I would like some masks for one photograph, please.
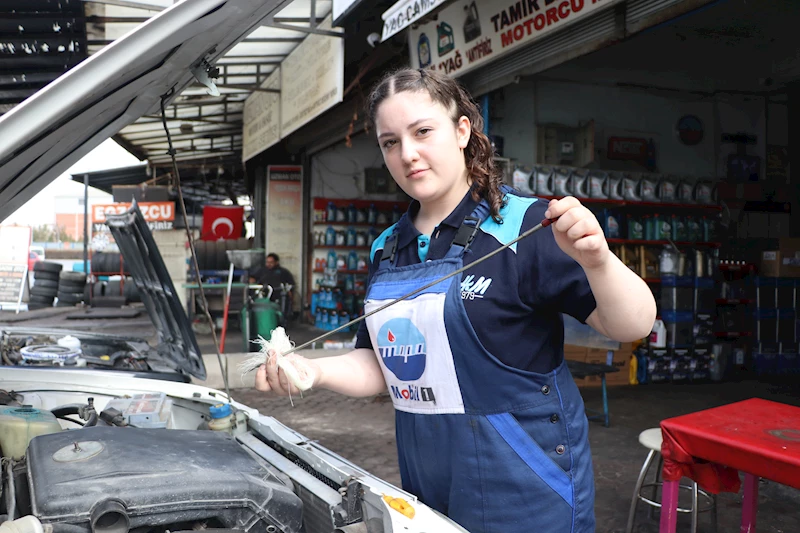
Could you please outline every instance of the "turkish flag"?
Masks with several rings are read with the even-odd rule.
[[[201,234],[201,240],[207,240],[214,241],[218,240],[237,239],[242,236],[242,231],[244,212],[244,206],[223,206],[209,205],[203,207],[203,222]]]

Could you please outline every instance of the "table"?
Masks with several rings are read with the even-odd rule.
[[[605,373],[619,372],[619,369],[609,364],[603,364],[589,363],[571,360],[567,360],[568,367],[573,377],[579,379],[591,376],[600,376],[601,380],[603,407],[602,413],[586,408],[587,413],[598,413],[586,417],[590,420],[600,419],[604,421],[604,426],[609,428],[610,422],[610,414],[608,404],[606,380]],[[609,350],[608,355],[608,361],[613,360],[613,351]]]
[[[216,297],[221,298],[221,302],[220,307],[224,306],[224,303],[228,287],[227,282],[223,283],[203,283],[202,287],[208,299],[212,292]],[[187,289],[189,293],[187,314],[190,322],[191,323],[196,313],[196,303],[195,296],[201,287],[196,283],[184,283],[181,288]],[[261,288],[261,285],[252,285],[241,282],[233,282],[231,285],[231,292],[241,288],[245,304],[246,302],[246,292],[248,288],[253,287]],[[239,310],[232,310],[234,314],[238,314]]]
[[[659,533],[674,533],[676,528],[679,480],[684,476],[691,478],[702,488],[712,493],[727,492],[738,492],[740,488],[739,472],[745,472],[740,533],[755,533],[759,477],[800,489],[800,408],[766,400],[755,398],[664,420],[660,424],[662,432],[663,480],[662,507]]]
[[[561,314],[564,326],[564,343],[572,345],[603,350],[607,350],[606,365],[596,364],[570,360],[566,360],[572,376],[579,379],[590,376],[601,376],[603,407],[602,413],[586,408],[587,413],[598,413],[598,414],[586,417],[590,420],[602,419],[605,427],[609,427],[610,421],[605,373],[620,371],[612,366],[614,351],[621,349],[621,344],[599,333],[587,324],[581,322],[567,314]]]

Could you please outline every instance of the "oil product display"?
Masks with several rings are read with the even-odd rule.
[[[311,318],[316,326],[328,332],[363,314],[363,300],[365,295],[371,247],[382,231],[398,221],[407,208],[407,202],[399,202],[346,199],[314,198],[314,231],[313,237],[314,251],[310,260],[311,282],[314,289],[309,298]]]

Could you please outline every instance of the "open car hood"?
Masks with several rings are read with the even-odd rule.
[[[106,216],[107,224],[122,255],[124,263],[131,274],[144,304],[158,332],[158,344],[156,348],[160,355],[173,363],[181,370],[201,380],[206,380],[206,371],[197,341],[157,246],[135,200],[130,209],[123,214]]]
[[[293,0],[183,0],[160,13],[73,68],[0,118],[0,223],[95,147],[144,115],[160,113],[160,99],[167,94],[166,106],[194,79],[191,69],[205,61],[212,64],[238,42],[248,36],[265,18],[281,10]]]

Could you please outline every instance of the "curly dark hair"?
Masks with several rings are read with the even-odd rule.
[[[404,68],[386,74],[378,83],[370,94],[368,100],[368,117],[374,128],[378,108],[381,103],[394,94],[406,91],[427,93],[433,101],[440,104],[449,111],[455,124],[463,115],[469,119],[471,126],[471,135],[464,152],[466,166],[472,182],[471,192],[474,199],[479,202],[483,197],[489,205],[492,218],[499,223],[502,222],[500,211],[504,204],[504,194],[501,190],[502,175],[494,160],[494,152],[490,141],[483,131],[483,118],[477,105],[463,86],[454,79],[434,70]]]

